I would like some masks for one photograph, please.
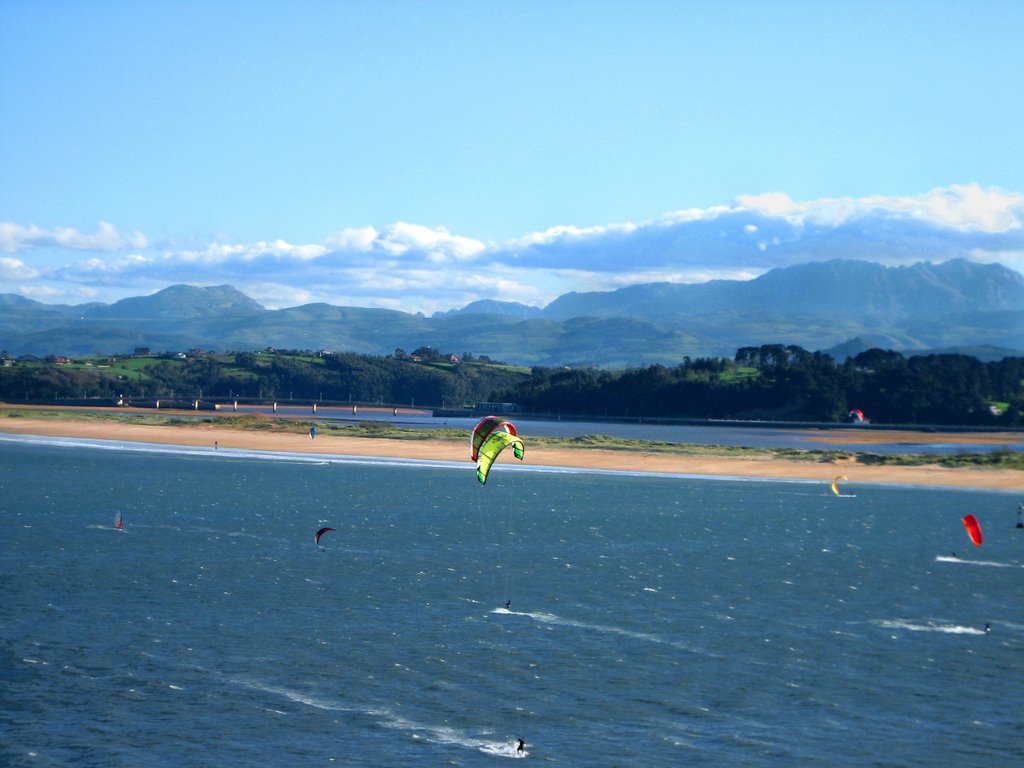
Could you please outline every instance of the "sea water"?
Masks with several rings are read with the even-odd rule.
[[[561,766],[1020,766],[1024,760],[1024,530],[1015,529],[1017,496],[1004,493],[844,483],[835,496],[825,470],[821,483],[729,480],[532,469],[503,460],[481,487],[471,465],[359,460],[5,437],[0,447],[0,763],[19,766],[486,766],[516,756],[516,738],[526,739],[526,759]],[[960,519],[976,513],[986,533],[983,546],[973,547]],[[333,526],[316,546],[314,532]]]

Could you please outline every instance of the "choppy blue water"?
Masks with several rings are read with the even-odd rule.
[[[1015,529],[1017,497],[1009,494],[847,484],[842,498],[822,484],[525,471],[502,464],[481,487],[471,467],[303,460],[187,449],[116,450],[15,440],[0,442],[0,655],[0,762],[17,766],[404,765],[488,766],[513,755],[515,737],[527,739],[528,759],[562,766],[1018,766],[1024,763],[1024,531]],[[980,549],[970,544],[960,518],[970,511],[980,517],[987,539]],[[312,534],[324,524],[335,528],[317,549]]]

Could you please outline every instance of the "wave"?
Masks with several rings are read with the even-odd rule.
[[[423,740],[433,743],[477,750],[484,753],[500,757],[513,758],[526,757],[530,752],[517,753],[515,740],[498,740],[474,736],[465,731],[449,726],[431,726],[388,713],[390,717],[380,721],[383,726],[412,733],[412,739]]]
[[[652,643],[673,647],[687,652],[709,656],[717,656],[706,651],[696,649],[683,642],[666,638],[650,633],[637,631],[614,626],[587,622],[561,617],[555,614],[543,612],[532,612],[514,611],[504,607],[492,608],[492,614],[526,617],[542,623],[626,637]]]
[[[485,743],[478,746],[479,750],[484,753],[507,758],[525,758],[530,754],[528,750],[524,750],[519,753],[515,744],[504,742],[493,742],[491,743]]]
[[[1024,564],[996,561],[963,559],[953,555],[940,555],[935,558],[936,562],[954,563],[958,564],[980,566],[1002,568],[1024,568]]]
[[[340,705],[333,701],[305,693],[298,692],[284,687],[247,679],[234,678],[229,681],[249,689],[271,694],[282,697],[290,701],[317,709],[328,711],[357,712],[358,710]]]
[[[929,620],[925,623],[918,623],[905,619],[883,619],[870,622],[887,629],[897,629],[918,632],[933,632],[949,634],[982,635],[986,634],[985,630],[976,627],[960,625],[941,621]]]
[[[450,726],[435,726],[415,721],[396,714],[389,709],[370,706],[346,706],[332,700],[280,686],[249,679],[233,678],[230,682],[255,690],[281,697],[295,703],[325,711],[345,712],[372,718],[380,727],[408,732],[414,740],[424,740],[434,743],[462,747],[501,757],[518,758],[527,756],[530,752],[516,753],[516,741],[499,741],[475,736]],[[287,714],[278,710],[270,710],[282,714]]]
[[[87,524],[84,528],[98,530],[105,530],[120,534],[126,534],[129,532],[124,528],[118,528],[111,524]]]

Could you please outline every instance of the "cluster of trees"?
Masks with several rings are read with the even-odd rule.
[[[948,354],[905,357],[897,352],[872,349],[838,364],[831,356],[794,346],[766,345],[739,349],[733,359],[690,359],[673,368],[658,365],[620,372],[594,370],[534,369],[532,377],[498,394],[499,399],[517,402],[525,411],[587,415],[598,417],[659,417],[713,419],[767,419],[836,422],[847,420],[852,409],[860,410],[872,421],[886,423],[1020,426],[1024,421],[1024,358],[1009,358],[986,364],[968,355]]]
[[[414,362],[409,355],[381,357],[349,353],[315,355],[308,352],[272,351],[258,353],[194,354],[182,360],[170,355],[146,356],[68,364],[53,362],[24,363],[0,368],[0,400],[51,400],[92,398],[224,400],[235,399],[288,400],[459,406],[489,399],[496,389],[511,386],[516,379],[528,375],[524,371],[480,362],[447,363],[444,356],[435,353],[426,361]]]
[[[496,388],[506,387],[525,374],[506,367],[464,362],[457,364],[445,363],[446,356],[434,354],[417,362],[410,357],[381,357],[351,353],[324,354],[316,364],[298,356],[272,355],[267,366],[261,358],[266,356],[242,353],[236,356],[236,367],[252,378],[246,387],[250,392],[257,381],[262,397],[295,397],[333,401],[460,406],[487,399]],[[240,391],[236,387],[243,383],[237,380],[229,385],[229,391]],[[218,392],[223,396],[223,383]]]
[[[984,363],[971,356],[950,354],[905,357],[897,352],[873,349],[838,363],[829,355],[792,346],[766,345],[739,349],[733,358],[686,359],[675,368],[659,365],[622,371],[558,368],[521,369],[463,358],[457,365],[428,348],[383,357],[346,353],[318,355],[294,352],[203,354],[182,360],[171,357],[140,357],[88,366],[33,363],[0,368],[0,398],[7,401],[69,399],[89,397],[289,400],[459,407],[482,401],[514,402],[527,413],[622,418],[765,419],[842,422],[857,408],[871,421],[883,423],[1018,426],[1024,424],[1024,357]]]

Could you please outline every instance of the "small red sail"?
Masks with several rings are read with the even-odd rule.
[[[122,514],[118,511],[114,522],[115,528],[120,529],[122,528]]]
[[[969,514],[963,517],[963,521],[967,531],[975,545],[980,546],[983,540],[981,526],[975,515]]]

